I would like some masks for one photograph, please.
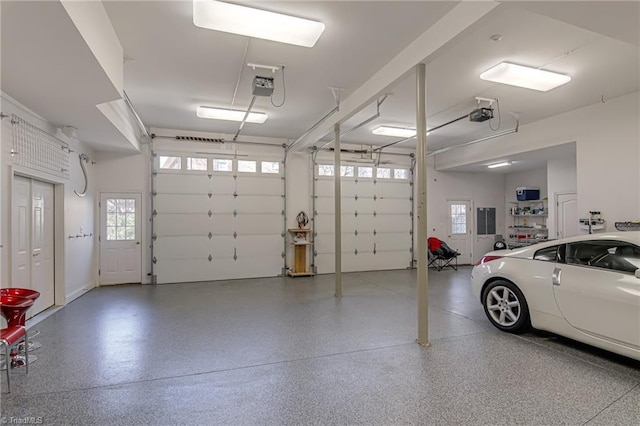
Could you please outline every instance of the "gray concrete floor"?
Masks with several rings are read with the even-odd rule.
[[[38,356],[28,376],[14,369],[11,394],[2,393],[2,422],[33,417],[44,424],[111,425],[146,424],[155,425],[352,424],[375,425],[418,424],[457,425],[534,424],[640,425],[640,363],[546,333],[534,332],[518,336],[503,333],[490,326],[469,288],[470,267],[454,271],[430,272],[430,348],[416,345],[416,270],[343,274],[343,299],[333,298],[333,275],[299,278],[279,278],[148,286],[122,286],[97,288],[33,326],[43,347],[32,353]],[[2,390],[6,392],[6,379],[2,378]]]

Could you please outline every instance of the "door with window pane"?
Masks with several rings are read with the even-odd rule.
[[[99,280],[101,285],[109,284],[140,283],[141,279],[141,194],[128,194],[102,193],[100,204],[101,232],[99,237],[100,245],[100,257]]]
[[[459,264],[472,264],[472,233],[473,225],[472,221],[471,200],[449,200],[447,203],[448,229],[447,238],[447,244],[460,253],[458,260]]]

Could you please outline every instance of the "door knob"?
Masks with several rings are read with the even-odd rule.
[[[136,241],[136,245],[140,245],[140,241]]]

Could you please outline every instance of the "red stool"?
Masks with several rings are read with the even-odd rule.
[[[10,347],[14,346],[24,340],[28,340],[27,329],[23,326],[18,325],[9,327],[0,330],[0,343],[5,346],[5,366],[7,377],[8,393],[11,393],[10,382],[10,369],[19,365],[15,364],[20,362],[17,355],[12,355],[10,352]],[[25,354],[24,362],[26,375],[28,373],[29,357],[28,350]],[[32,304],[34,302],[28,301]]]
[[[31,289],[14,287],[8,288],[0,288],[0,296],[6,296],[21,297],[26,299],[30,299],[34,301],[40,296],[40,292]],[[29,341],[28,346],[28,350],[31,351],[35,350],[43,346],[37,342]],[[20,325],[26,326],[26,315],[20,319]],[[32,338],[38,335],[40,332],[36,330],[29,333]],[[14,325],[13,323],[8,325]]]
[[[18,297],[35,301],[40,295],[39,292],[31,289],[21,288],[0,288],[0,297],[6,297],[4,296],[13,297]],[[19,325],[25,326],[26,314],[19,320],[21,321]],[[5,319],[9,320],[5,315]],[[15,325],[10,323],[9,325]],[[4,310],[3,315],[4,317]]]
[[[7,379],[8,389],[10,393],[10,369],[24,365],[26,373],[28,374],[29,356],[28,351],[25,351],[24,357],[17,354],[19,352],[10,352],[10,347],[18,345],[23,341],[28,341],[28,335],[26,327],[19,324],[21,318],[25,316],[27,311],[34,303],[34,299],[27,299],[10,296],[4,296],[0,295],[1,311],[8,322],[13,321],[14,325],[10,323],[8,327],[0,330],[0,343],[5,346],[5,368],[7,372]]]

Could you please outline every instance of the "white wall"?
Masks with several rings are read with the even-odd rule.
[[[549,211],[549,216],[547,222],[549,238],[557,238],[556,216],[557,210],[556,199],[556,195],[563,193],[577,193],[576,160],[575,156],[572,158],[556,160],[552,159],[548,160],[547,165],[547,190],[549,201],[548,205]]]
[[[510,155],[568,143],[575,141],[577,154],[576,183],[578,198],[578,215],[587,215],[589,210],[601,210],[608,231],[615,230],[614,221],[637,220],[640,216],[640,127],[637,120],[640,115],[640,93],[630,94],[555,116],[521,127],[518,133],[436,155],[436,165],[439,170],[499,158],[506,158]]]
[[[151,214],[150,207],[150,152],[149,145],[144,145],[140,154],[129,154],[106,152],[98,153],[95,168],[96,184],[95,188],[96,200],[95,204],[97,209],[97,203],[100,199],[100,194],[106,192],[129,193],[141,193],[142,213],[142,228],[141,232],[142,246],[142,283],[150,283],[150,250],[149,246],[151,239],[149,218]],[[96,230],[100,229],[98,209],[94,217]],[[96,263],[99,265],[99,258]]]
[[[73,151],[70,155],[70,178],[66,181],[56,178],[49,179],[45,176],[23,170],[21,174],[56,183],[56,197],[62,196],[63,200],[56,199],[56,286],[55,304],[63,304],[96,286],[95,266],[97,237],[94,225],[94,216],[95,194],[93,190],[95,182],[94,169],[91,164],[86,165],[89,185],[85,197],[78,197],[73,190],[81,192],[84,187],[84,176],[81,170],[78,155],[84,153],[94,160],[96,154],[90,147],[75,139],[70,139],[63,135],[53,126],[17,102],[6,95],[2,93],[1,104],[2,113],[15,114],[21,118],[68,143]],[[11,283],[11,194],[12,172],[10,151],[13,144],[10,119],[6,118],[2,120],[3,128],[1,146],[2,154],[0,187],[2,207],[0,211],[0,227],[2,231],[1,274],[0,279],[5,283]],[[68,235],[79,235],[81,226],[84,234],[93,234],[93,236],[69,239]]]
[[[496,207],[496,229],[499,234],[505,227],[505,180],[503,175],[490,173],[439,172],[434,170],[432,161],[428,161],[427,174],[427,212],[428,234],[448,242],[448,221],[447,200],[471,200],[474,219],[473,230],[473,246],[472,261],[476,261],[484,254],[493,249],[494,235],[482,236],[476,236],[476,208],[481,207]]]

